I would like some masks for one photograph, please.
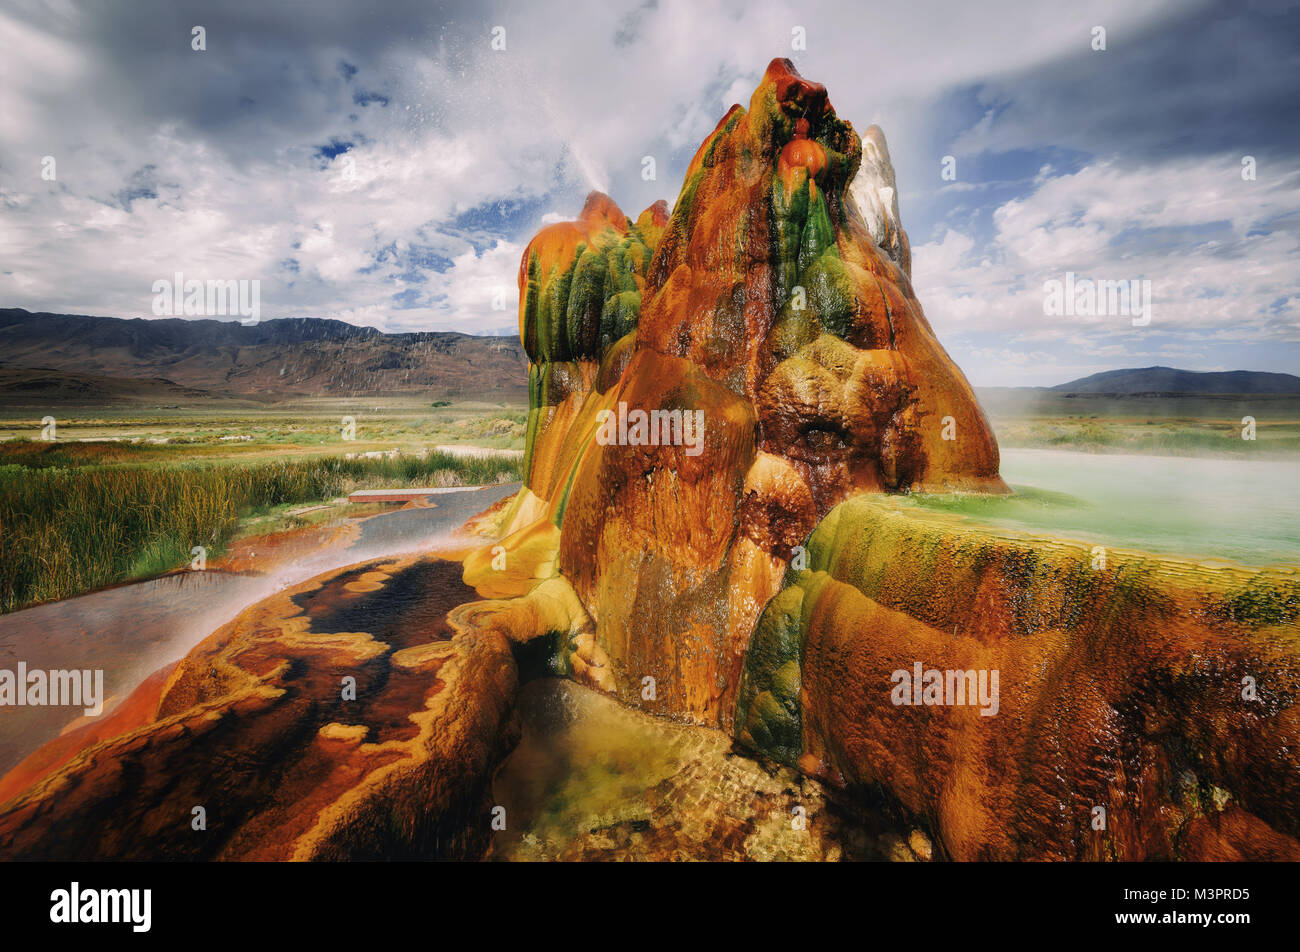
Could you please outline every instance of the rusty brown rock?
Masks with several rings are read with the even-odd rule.
[[[514,741],[511,717],[517,676],[508,641],[498,632],[472,628],[454,633],[439,619],[472,594],[458,582],[459,566],[435,559],[407,558],[363,564],[298,585],[263,601],[214,633],[176,666],[162,690],[148,682],[123,707],[133,711],[156,698],[154,713],[117,723],[120,733],[90,737],[83,748],[0,806],[0,856],[10,859],[228,859],[273,860],[474,857],[486,850],[490,827],[488,794],[491,771]],[[392,585],[423,592],[400,620],[384,625]],[[355,701],[343,698],[344,677],[355,677]],[[356,620],[369,617],[374,632],[348,630]],[[194,829],[195,807],[205,810],[206,829]]]
[[[535,365],[526,479],[530,496],[548,504],[538,522],[559,527],[556,565],[583,601],[622,698],[653,710],[730,728],[743,655],[759,611],[779,586],[785,562],[830,507],[852,494],[926,487],[1002,491],[995,440],[969,386],[935,339],[899,263],[906,238],[898,228],[881,249],[848,190],[862,160],[862,144],[850,124],[838,119],[823,87],[800,77],[787,60],[774,60],[746,108],[733,106],[694,156],[671,214],[655,205],[632,223],[604,196],[594,192],[576,222],[544,228],[526,249],[521,266],[521,331]],[[681,445],[602,439],[601,424],[610,414],[703,413],[703,443],[689,454]],[[637,315],[627,334],[602,335],[599,351],[580,346],[578,329],[595,312]],[[871,134],[871,175],[882,176],[889,162],[882,136]],[[527,565],[550,565],[545,555],[506,543]]]

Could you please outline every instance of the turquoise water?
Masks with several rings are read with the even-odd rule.
[[[449,533],[477,513],[519,489],[517,483],[437,496],[437,508],[399,510],[366,518],[360,523],[361,537],[353,543],[325,548],[298,563],[282,566],[269,575],[241,575],[214,570],[173,574],[0,615],[0,667],[11,668],[22,660],[32,669],[102,669],[105,694],[112,701],[122,700],[152,672],[185,656],[199,642],[244,609],[286,587],[325,572],[380,556],[431,550],[447,543]],[[45,706],[0,708],[0,775],[81,715],[80,709]]]
[[[1254,565],[1300,562],[1300,460],[1255,460],[1097,454],[1041,449],[1004,449],[1001,454],[1003,477],[1017,493],[1011,497],[928,496],[912,498],[921,507],[958,513],[981,523],[1007,528],[1049,532],[1066,538],[1162,553],[1223,559]]]

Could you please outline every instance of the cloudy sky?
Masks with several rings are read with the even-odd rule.
[[[524,243],[543,222],[573,217],[590,188],[606,190],[632,216],[659,198],[674,200],[691,154],[732,102],[746,102],[769,59],[788,55],[805,76],[826,84],[838,113],[858,126],[882,125],[896,165],[903,225],[912,237],[915,287],[939,336],[976,385],[1049,385],[1107,368],[1151,365],[1300,372],[1300,2],[1274,0],[1217,4],[1167,0],[904,3],[668,0],[485,4],[161,0],[2,0],[0,13],[0,307],[150,318],[154,282],[181,272],[189,279],[259,279],[263,317],[325,316],[392,330],[454,329],[491,334],[515,326],[515,273]],[[1045,315],[1043,284],[1068,272],[1097,279],[1151,281],[1152,322],[1138,328],[1126,316]],[[643,156],[656,158],[656,180],[642,180]],[[206,50],[193,50],[193,27],[203,26]],[[945,155],[955,159],[955,180],[941,177]],[[1105,50],[1093,50],[1096,26],[1105,27]],[[1254,179],[1243,178],[1243,157],[1253,157]],[[807,49],[791,49],[799,26]]]

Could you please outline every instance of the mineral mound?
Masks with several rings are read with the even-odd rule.
[[[734,105],[696,153],[670,216],[661,202],[631,221],[604,194],[591,194],[577,222],[547,226],[528,245],[520,267],[520,330],[531,365],[525,495],[505,521],[507,549],[519,545],[526,571],[558,572],[572,583],[610,659],[615,691],[634,701],[645,677],[655,678],[658,710],[730,728],[744,652],[760,609],[777,590],[792,553],[833,506],[856,493],[918,489],[1003,491],[995,439],[967,381],[939,344],[910,285],[908,244],[900,225],[884,134],[869,129],[867,162],[859,135],[835,114],[824,87],[801,78],[787,60],[774,60],[746,109]],[[626,440],[601,440],[601,425],[615,419],[631,423]],[[467,581],[492,588],[496,582],[471,562]],[[849,187],[857,177],[857,190],[874,201],[865,219]],[[638,412],[650,422],[637,434]]]
[[[447,589],[444,560],[391,560],[329,574],[249,609],[125,704],[116,736],[100,727],[80,751],[39,751],[0,792],[0,851],[12,856],[282,858],[482,855],[490,838],[489,779],[518,734],[514,706],[519,683],[544,675],[565,675],[649,712],[726,731],[751,752],[800,770],[849,803],[872,799],[945,859],[1300,858],[1300,630],[1300,584],[1286,571],[1222,570],[1135,554],[1095,567],[1087,549],[1064,541],[1011,539],[903,510],[891,495],[915,490],[1003,493],[996,441],[968,383],[935,338],[910,284],[910,251],[884,135],[872,126],[862,137],[832,109],[825,89],[774,59],[746,108],[733,106],[694,156],[672,212],[660,201],[632,220],[607,196],[593,192],[576,221],[547,226],[528,244],[520,264],[520,333],[530,364],[525,487],[471,523],[456,588]],[[983,706],[898,702],[896,676],[917,669],[988,677],[998,694]],[[217,836],[190,836],[192,805],[219,804]],[[437,582],[437,592],[394,615],[391,593]],[[338,682],[352,677],[357,701],[340,704]]]
[[[996,442],[969,385],[935,338],[910,284],[910,245],[899,221],[896,184],[883,133],[873,126],[861,137],[833,111],[825,89],[775,59],[745,109],[733,106],[695,155],[670,216],[656,205],[632,222],[602,194],[591,194],[578,221],[541,230],[520,262],[521,332],[531,364],[526,486],[498,522],[509,565],[494,571],[485,551],[466,559],[466,582],[485,594],[525,602],[568,587],[583,612],[553,644],[556,667],[647,710],[724,729],[743,746],[820,778],[849,797],[883,797],[892,809],[934,834],[940,855],[957,859],[1298,858],[1300,589],[1291,572],[1235,571],[1134,554],[1098,568],[1085,547],[1051,539],[1025,541],[924,521],[883,504],[890,494],[915,490],[1003,492]],[[894,675],[914,669],[999,676],[1000,708],[896,703]],[[1242,678],[1268,690],[1245,699]]]

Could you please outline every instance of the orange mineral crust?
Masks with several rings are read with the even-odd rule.
[[[517,686],[531,678],[563,676],[652,714],[714,729],[863,813],[869,800],[906,827],[887,855],[955,859],[1300,859],[1300,628],[1300,584],[1292,571],[1208,568],[1192,561],[1127,554],[1097,570],[1080,547],[1056,539],[1012,540],[904,507],[910,491],[1005,493],[996,440],[968,382],[938,341],[910,284],[910,245],[898,219],[897,186],[882,131],[857,132],[834,111],[825,88],[774,59],[748,102],[731,108],[696,152],[677,196],[629,218],[608,196],[593,191],[576,221],[546,226],[526,246],[517,275],[530,398],[522,490],[467,523],[450,554],[377,560],[325,574],[245,610],[101,724],[43,747],[0,783],[0,856],[16,858],[311,859],[481,857],[489,847],[492,777],[518,738]],[[975,703],[932,704],[930,672],[959,674]]]
[[[1290,572],[1206,567],[1173,559],[1113,553],[1108,567],[1095,567],[1088,546],[1044,540],[1025,542],[911,517],[863,496],[835,508],[808,540],[808,563],[766,607],[748,651],[735,728],[741,743],[852,791],[881,791],[913,822],[932,831],[943,855],[960,860],[1300,859],[1300,746],[1300,635],[1295,624],[1295,582]]]
[[[134,694],[115,730],[93,732],[75,757],[38,751],[5,780],[6,800],[0,807],[0,856],[9,859],[387,859],[479,856],[486,847],[489,773],[514,740],[509,719],[517,678],[508,643],[498,632],[471,628],[452,630],[446,612],[468,598],[455,563],[412,557],[360,564],[287,589],[249,609],[198,646],[171,671],[160,691],[154,678]],[[149,717],[135,717],[136,701],[158,700]],[[54,768],[38,774],[31,766],[49,758]],[[20,793],[13,792],[26,777],[38,778]]]
[[[168,665],[146,678],[125,700],[98,718],[84,718],[22,760],[0,779],[0,805],[38,780],[67,763],[87,747],[153,722],[160,697],[175,665]]]
[[[775,591],[792,550],[832,506],[854,493],[933,489],[1003,491],[994,437],[970,387],[933,335],[904,271],[874,241],[849,190],[862,158],[862,144],[850,124],[838,119],[823,87],[799,77],[788,60],[773,60],[747,108],[733,106],[695,155],[670,215],[660,202],[630,222],[606,196],[593,192],[576,222],[547,226],[528,245],[520,265],[520,328],[530,359],[531,403],[523,504],[503,522],[507,550],[517,541],[524,573],[534,583],[557,572],[570,582],[593,622],[621,698],[640,704],[646,677],[656,680],[654,710],[729,728],[743,655],[759,611]],[[652,439],[603,439],[604,419],[657,413]],[[702,425],[698,447],[673,438],[672,427],[698,411]],[[484,596],[500,595],[490,576],[476,571],[466,577]],[[525,532],[525,512],[548,530]],[[537,549],[544,536],[554,552]]]

